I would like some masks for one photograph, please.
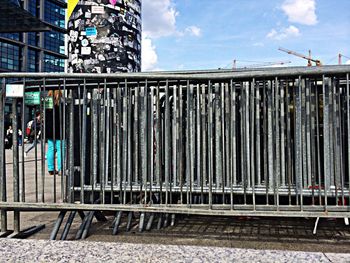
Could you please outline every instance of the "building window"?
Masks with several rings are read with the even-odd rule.
[[[27,67],[27,71],[30,72],[38,72],[39,66],[39,56],[38,51],[32,50],[33,49],[28,49]]]
[[[38,13],[38,9],[37,7],[39,3],[37,3],[37,0],[28,0],[28,10],[33,16],[38,17],[39,11]]]
[[[13,71],[20,71],[20,47],[18,46],[2,42],[0,42],[0,55],[1,53],[0,68],[3,69]]]
[[[39,38],[38,33],[36,32],[28,32],[28,44],[34,46],[38,47],[36,46],[38,46]]]
[[[63,54],[65,53],[64,44],[64,34],[56,31],[51,31],[49,32],[45,32],[44,37],[44,47],[49,50],[59,53]]]
[[[0,33],[0,37],[2,37],[10,39],[19,41],[22,40],[22,34],[16,33]]]
[[[64,72],[64,63],[65,65],[64,59],[53,56],[45,53],[44,56],[44,71],[47,72]]]
[[[49,23],[57,26],[63,28],[65,28],[65,9],[56,4],[49,1],[45,1],[45,11],[44,20]]]

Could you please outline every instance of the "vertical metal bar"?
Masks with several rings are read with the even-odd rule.
[[[256,109],[256,130],[256,158],[255,156],[256,162],[257,184],[259,187],[261,184],[261,150],[260,152],[261,145],[260,132],[261,134],[260,115],[260,86],[258,82],[255,86],[256,92],[256,103],[255,101]]]
[[[51,127],[53,132],[53,151],[54,149],[53,158],[54,167],[53,174],[53,200],[55,204],[57,199],[56,196],[57,189],[56,184],[57,186],[56,179],[57,178],[56,175],[57,166],[56,159],[56,150],[57,152],[56,145],[56,113],[57,115],[56,111],[55,99],[56,100],[54,93],[55,95],[55,90],[53,90],[52,98],[53,102],[52,101],[53,106],[52,111],[52,116],[51,116],[48,118],[52,117],[52,122],[53,126]]]
[[[189,96],[187,97],[188,103],[188,114],[189,118],[188,127],[188,136],[189,154],[188,165],[190,165],[186,168],[189,169],[189,177],[190,181],[189,186],[189,204],[192,205],[192,200],[193,200],[192,196],[194,180],[194,170],[193,172],[194,164],[194,144],[195,140],[193,138],[194,129],[193,120],[193,84],[189,84],[189,80],[187,83],[187,89],[189,89]]]
[[[312,155],[311,148],[311,139],[313,139],[311,136],[311,93],[310,95],[311,84],[309,80],[307,80],[306,85],[306,133],[306,151],[307,161],[307,177],[308,175],[307,182],[307,187],[312,185],[312,160],[311,153]],[[312,189],[312,200],[314,200],[314,194],[313,196],[314,190],[313,186]]]
[[[41,135],[38,135],[38,126],[37,115],[36,117],[37,112],[35,112],[35,119],[34,117],[35,123],[34,130],[35,134],[35,138],[34,143],[35,143],[34,148],[34,159],[35,157],[34,166],[34,173],[35,191],[35,202],[38,202],[39,200],[39,190],[38,171],[38,151],[37,147],[38,137],[39,136]],[[39,112],[40,120],[41,121],[42,116],[41,112]],[[41,144],[43,144],[44,143],[42,139],[41,140]]]
[[[140,136],[141,149],[142,169],[141,167],[142,173],[142,181],[141,186],[144,187],[144,195],[146,200],[147,190],[147,173],[148,171],[147,166],[148,162],[147,143],[147,108],[148,110],[147,103],[148,82],[146,79],[145,83],[145,87],[143,89],[141,105],[140,109],[141,113],[141,118],[140,123],[141,127]]]
[[[113,106],[112,113],[113,116],[112,121],[112,143],[111,141],[112,149],[112,166],[111,187],[111,202],[113,205],[114,201],[114,187],[116,182],[117,170],[117,144],[119,143],[117,139],[118,132],[117,127],[117,112],[118,114],[117,107],[117,88],[113,88],[113,93],[112,108]],[[138,170],[134,172],[138,172]]]
[[[13,149],[13,201],[16,202],[20,202],[20,187],[19,166],[19,157],[18,136],[18,121],[17,102],[18,102],[17,98],[13,98],[12,105],[12,117],[13,135],[12,133]],[[17,209],[14,212],[14,220],[13,222],[14,232],[17,233],[20,231],[20,213]]]
[[[83,198],[85,193],[83,191],[83,186],[84,182],[83,180],[82,165],[83,165],[82,161],[83,157],[82,148],[83,141],[82,136],[83,138],[82,125],[82,110],[81,106],[82,102],[81,91],[81,85],[79,82],[78,87],[77,94],[77,99],[73,101],[77,101],[78,113],[78,123],[79,137],[79,182],[80,190],[79,195],[80,203]],[[102,147],[100,148],[103,148],[103,144]]]
[[[249,145],[250,153],[249,160],[248,164],[250,164],[250,171],[251,183],[250,185],[252,189],[252,194],[253,208],[255,211],[256,207],[255,184],[255,162],[254,158],[255,154],[254,147],[255,129],[255,113],[256,115],[255,108],[255,97],[254,97],[256,86],[255,79],[253,79],[251,83],[250,90],[249,112],[250,112],[249,122],[251,122],[249,138]]]
[[[117,118],[116,122],[117,142],[116,146],[117,158],[117,166],[116,181],[118,186],[119,184],[119,198],[120,203],[124,203],[123,199],[122,190],[122,158],[121,154],[122,146],[122,131],[121,133],[122,125],[122,98],[121,93],[122,89],[118,83],[117,92],[116,106],[117,108]]]
[[[296,184],[297,206],[299,199],[298,194],[300,194],[300,206],[302,206],[302,195],[301,191],[302,191],[303,180],[303,176],[302,153],[302,142],[303,144],[302,135],[302,84],[301,77],[299,77],[297,81],[295,104],[296,111],[295,118],[295,142],[296,140],[295,155],[296,163],[295,168]]]
[[[133,132],[134,136],[134,147],[135,145],[134,152],[134,166],[133,170],[135,181],[135,182],[139,182],[139,112],[139,99],[140,83],[138,83],[135,88],[135,94],[134,98],[135,102],[134,111],[134,128]]]
[[[81,149],[81,160],[80,181],[80,185],[81,189],[80,194],[80,202],[83,203],[85,202],[85,188],[84,190],[86,171],[86,121],[87,117],[86,115],[87,111],[86,98],[87,94],[86,87],[86,80],[84,77],[83,88],[83,98],[82,119],[82,128]],[[80,96],[79,99],[80,101]]]
[[[60,150],[61,156],[61,166],[62,164],[61,171],[61,199],[63,202],[67,202],[67,193],[66,188],[67,182],[63,180],[67,180],[66,167],[67,163],[66,162],[67,158],[66,145],[66,78],[64,78],[63,81],[63,87],[62,106],[62,110],[60,111],[61,117],[60,121],[62,121],[61,130],[60,135],[61,133],[61,141],[60,145],[61,151]]]
[[[170,155],[169,157],[170,149],[170,144],[169,135],[170,131],[169,131],[168,127],[170,127],[170,115],[169,94],[169,84],[168,80],[166,80],[165,87],[165,127],[164,134],[165,132],[164,141],[164,150],[165,180],[165,204],[168,205],[169,203],[169,177],[171,173],[169,161]]]
[[[267,186],[268,184],[268,189],[273,190],[274,182],[274,171],[275,161],[273,157],[273,149],[274,145],[273,138],[273,90],[272,92],[273,87],[271,81],[268,81],[267,88],[267,117],[268,135],[267,133],[268,139],[268,143],[267,147],[268,151],[268,179]]]
[[[269,84],[269,81],[264,81],[263,84],[263,142],[264,148],[263,161],[264,167],[263,171],[264,177],[265,187],[265,191],[266,205],[270,204],[269,203],[269,175],[268,171],[269,157],[269,149],[268,144],[269,132],[268,134],[269,129],[268,124],[269,120],[268,115],[268,104],[270,89],[271,84]]]
[[[302,136],[302,161],[303,177],[301,182],[302,182],[301,186],[302,188],[307,187],[308,183],[308,178],[309,178],[307,166],[307,143],[306,138],[307,134],[306,129],[306,86],[305,79],[302,79],[301,82],[301,122],[302,128],[301,132]],[[300,192],[301,198],[301,205],[302,207],[303,197],[303,191]]]
[[[311,152],[311,125],[310,120],[311,122],[311,117],[310,92],[311,85],[310,81],[307,81],[306,84],[306,116],[305,114],[306,120],[306,133],[305,131],[306,137],[306,152],[307,172],[307,185],[305,186],[310,186],[311,184],[311,176],[312,170],[311,172],[312,167]]]
[[[210,80],[208,82],[208,98],[209,96],[208,105],[208,161],[209,191],[209,209],[212,209],[213,201],[212,191],[213,183],[213,149],[212,145],[213,133],[213,103],[212,84]]]
[[[133,173],[132,168],[132,137],[133,135],[131,130],[132,126],[132,122],[131,118],[132,114],[132,88],[130,84],[129,86],[125,88],[128,90],[127,93],[127,180],[129,183],[129,190],[130,198],[132,201],[133,195],[133,182],[132,177]],[[146,183],[145,192],[145,203],[147,199],[147,185]],[[125,81],[125,85],[127,85],[127,81]],[[147,133],[147,128],[146,130],[146,135]],[[148,156],[147,159],[148,161]]]
[[[202,135],[201,141],[202,147],[202,153],[201,151],[202,159],[202,165],[201,170],[202,168],[201,177],[201,204],[205,203],[204,202],[204,185],[207,185],[208,180],[207,179],[207,119],[206,115],[207,111],[207,107],[206,109],[207,103],[207,99],[206,101],[207,96],[206,85],[204,84],[202,85],[201,94],[201,122],[202,127],[201,131]]]
[[[348,180],[349,188],[348,190],[350,194],[350,146],[349,148],[350,142],[350,104],[350,89],[349,78],[349,74],[350,73],[346,74],[346,98],[347,116],[347,132],[348,154]]]
[[[277,210],[279,210],[279,190],[281,177],[280,172],[280,155],[281,151],[280,146],[280,108],[279,110],[280,98],[279,99],[280,89],[279,80],[276,76],[275,81],[274,89],[275,99],[274,119],[275,125],[275,131],[274,136],[276,141],[275,144],[275,173],[274,171],[275,179],[275,191],[276,195],[275,199],[276,199]]]
[[[239,104],[241,109],[240,114],[240,136],[241,140],[239,145],[240,147],[241,169],[240,171],[241,175],[241,179],[243,190],[244,205],[248,204],[247,203],[247,192],[246,194],[247,186],[247,157],[246,152],[247,142],[246,138],[247,136],[246,127],[246,123],[248,120],[246,119],[247,109],[246,102],[247,98],[246,93],[247,86],[246,82],[241,82],[240,85],[240,104]]]
[[[188,207],[190,204],[190,190],[191,184],[190,186],[191,174],[191,145],[190,147],[191,140],[190,119],[190,113],[191,115],[190,108],[191,99],[190,96],[190,92],[189,81],[187,81],[186,88],[186,163],[186,202]]]
[[[98,107],[100,107],[98,98],[99,94],[98,93],[98,89],[93,89],[92,94],[92,99],[91,103],[92,111],[92,180],[91,184],[92,188],[91,196],[92,198],[91,203],[93,203],[95,198],[94,199],[95,186],[97,182],[98,170],[98,155],[99,135],[98,126],[99,128],[98,121]]]
[[[288,155],[287,162],[287,167],[288,193],[288,204],[291,205],[292,203],[291,189],[292,179],[293,164],[292,160],[293,148],[292,150],[291,129],[291,122],[292,124],[291,115],[291,108],[295,109],[295,106],[291,104],[291,95],[293,96],[294,85],[290,89],[290,84],[288,81],[286,84],[286,99],[287,127],[287,132],[286,136],[287,144],[287,157]]]
[[[334,179],[336,199],[336,205],[338,205],[338,191],[341,179],[341,171],[340,140],[341,135],[340,126],[340,119],[339,121],[340,115],[339,117],[338,102],[337,104],[339,93],[337,87],[337,81],[334,77],[333,82],[332,88],[333,94],[333,134],[334,142],[333,146],[334,152]]]
[[[70,90],[70,100],[69,119],[69,145],[68,149],[69,153],[69,174],[68,178],[69,186],[69,200],[71,203],[74,202],[74,131],[75,127],[74,122],[74,91]],[[42,141],[42,145],[46,143],[45,142],[43,138]]]
[[[105,105],[106,111],[106,120],[105,125],[106,130],[105,147],[105,154],[104,163],[105,161],[104,168],[104,178],[105,185],[104,183],[104,188],[106,188],[108,184],[109,173],[110,155],[110,145],[111,147],[110,138],[111,131],[110,122],[111,98],[110,89],[110,88],[107,87],[107,80],[105,79],[105,83],[106,99]]]
[[[285,109],[285,86],[281,84],[280,91],[280,107],[281,105],[280,114],[280,121],[281,141],[281,185],[284,186],[286,185],[286,159],[285,155],[286,151],[285,140],[285,130],[286,126]],[[289,106],[289,104],[286,105]]]
[[[173,179],[171,180],[174,186],[174,188],[177,184],[177,178],[178,170],[177,172],[178,158],[178,143],[177,145],[178,139],[178,116],[177,118],[178,112],[177,91],[178,90],[177,85],[173,85],[173,104],[172,125],[172,149],[173,153],[172,154],[172,167]]]
[[[310,133],[311,139],[311,155],[312,165],[311,169],[312,191],[312,205],[315,205],[315,196],[316,176],[315,178],[317,161],[315,149],[316,151],[316,146],[315,125],[315,90],[314,79],[312,82],[310,79],[310,123],[311,129]]]
[[[127,172],[128,162],[127,158],[128,156],[128,151],[127,153],[128,147],[127,143],[128,141],[128,90],[127,81],[125,78],[125,83],[123,97],[123,115],[122,120],[123,118],[122,125],[122,129],[123,133],[122,136],[123,140],[122,145],[122,185],[124,186],[123,195],[123,204],[126,204],[126,196],[127,178],[128,170]]]
[[[22,152],[21,159],[21,170],[20,177],[21,181],[20,194],[21,202],[25,202],[25,164],[24,160],[25,160],[24,156],[25,150],[24,144],[25,126],[25,112],[26,114],[25,100],[23,96],[22,103],[21,122],[21,139],[22,143],[21,154]],[[24,91],[25,93],[26,82],[25,78],[23,78],[23,83]]]
[[[159,185],[159,200],[162,205],[162,198],[163,194],[162,189],[162,172],[161,157],[160,152],[161,146],[161,142],[160,131],[161,127],[160,114],[160,91],[159,82],[156,88],[156,92],[155,96],[156,102],[156,106],[155,127],[155,133],[156,149],[155,164],[155,168],[156,178]]]
[[[345,159],[343,159],[343,136],[344,132],[343,128],[342,113],[343,107],[342,105],[343,89],[340,88],[340,84],[338,80],[336,87],[337,91],[337,99],[336,103],[337,107],[337,132],[338,138],[337,142],[338,148],[338,158],[339,170],[338,179],[340,180],[341,200],[340,204],[343,205],[345,201],[344,196],[344,178],[345,172],[344,168],[345,168],[344,162],[345,164]]]
[[[46,80],[44,77],[43,82],[43,90],[40,84],[40,96],[43,96],[43,100],[42,98],[40,105],[40,110],[43,114],[41,121],[41,125],[40,129],[42,132],[41,157],[41,185],[42,197],[41,202],[45,203],[45,158],[46,154],[45,150],[46,140],[46,131],[45,126],[46,126],[45,122],[46,118],[46,103],[47,105],[46,98]]]
[[[6,178],[6,160],[4,143],[1,143],[0,146],[0,163],[1,167],[0,172],[0,198],[2,202],[6,202],[7,200]],[[1,142],[5,141],[4,113],[5,105],[5,99],[6,93],[5,95],[6,85],[6,79],[2,77],[2,84],[0,96],[0,138]],[[4,208],[0,210],[1,216],[1,232],[6,232],[7,230],[7,212]]]
[[[316,117],[316,122],[317,144],[317,165],[318,183],[319,203],[321,205],[322,198],[321,183],[322,168],[321,159],[320,140],[321,139],[320,132],[320,128],[319,115],[320,111],[319,102],[319,93],[318,89],[317,80],[315,82],[315,92],[316,100],[315,98]]]
[[[221,111],[221,147],[220,147],[222,162],[221,161],[222,181],[222,201],[224,205],[225,203],[225,188],[226,170],[226,156],[225,131],[226,133],[225,116],[226,112],[225,111],[225,100],[226,102],[225,93],[225,83],[221,83],[220,87],[221,91],[221,96],[220,94],[221,99],[221,103],[220,107]]]
[[[235,209],[234,208],[234,202],[233,185],[237,185],[237,163],[236,142],[236,112],[236,88],[235,84],[232,79],[230,80],[231,96],[231,135],[230,137],[232,138],[231,143],[232,143],[231,148],[232,153],[231,154],[232,158],[231,163],[232,161],[232,176],[230,184],[230,200],[231,210]]]
[[[229,89],[229,82],[225,83],[224,91],[225,105],[225,127],[224,144],[226,144],[226,156],[225,154],[226,162],[226,183],[225,188],[231,187],[232,179],[232,165],[231,146],[232,144],[231,139],[230,132],[232,128],[231,124],[231,99],[230,95],[231,93]]]
[[[155,126],[154,105],[154,86],[150,86],[150,106],[149,104],[150,111],[150,119],[149,138],[149,165],[150,169],[149,173],[150,181],[150,200],[152,200],[153,193],[154,177],[154,130]]]
[[[323,104],[323,110],[324,108],[323,117],[323,124],[324,154],[324,185],[325,207],[325,211],[327,211],[328,202],[327,193],[329,191],[330,187],[330,178],[331,168],[330,149],[331,147],[329,137],[330,139],[330,109],[329,105],[330,101],[329,93],[330,87],[330,79],[324,77],[323,75],[323,97],[324,95]]]

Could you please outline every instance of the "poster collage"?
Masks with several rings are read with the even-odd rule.
[[[104,73],[127,72],[139,72],[141,69],[141,0],[94,0],[92,1],[79,1],[68,21],[68,52],[69,56],[68,61],[68,73]]]

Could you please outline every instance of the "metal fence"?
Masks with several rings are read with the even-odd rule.
[[[7,211],[13,210],[17,213],[22,210],[98,210],[217,215],[298,216],[319,217],[349,217],[350,165],[350,95],[349,82],[350,66],[326,66],[321,68],[288,68],[241,71],[214,71],[123,74],[71,74],[1,73],[2,87],[2,98],[0,102],[0,139],[4,141],[6,130],[4,126],[5,86],[11,81],[25,86],[25,91],[39,91],[41,95],[40,103],[34,110],[40,112],[42,137],[29,157],[24,156],[25,147],[18,146],[17,128],[25,129],[25,114],[28,109],[24,99],[12,98],[11,122],[13,127],[13,150],[5,150],[4,145],[0,143],[0,201],[2,229],[5,229]],[[58,174],[48,175],[45,157],[46,148],[45,127],[47,120],[59,116],[60,136],[53,139],[62,141],[61,147],[62,169]],[[50,90],[60,90],[62,95],[59,106],[50,111],[46,110],[46,93]]]

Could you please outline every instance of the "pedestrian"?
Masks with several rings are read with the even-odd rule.
[[[22,136],[23,134],[21,129],[18,129],[18,145],[21,146],[22,146],[22,141],[23,143]]]
[[[9,126],[6,133],[8,137],[9,136],[11,135],[12,137],[13,131],[12,126]]]
[[[46,156],[47,160],[49,174],[52,175],[61,171],[62,160],[63,156],[63,152],[60,150],[64,148],[64,143],[61,138],[60,110],[62,93],[58,90],[50,90],[47,97],[52,98],[53,104],[52,109],[45,109],[45,133],[48,143],[48,147]],[[55,168],[55,160],[57,157],[57,164]]]
[[[28,136],[31,143],[31,144],[25,151],[25,157],[27,157],[27,154],[36,146],[39,141],[41,135],[41,131],[40,127],[41,117],[40,112],[38,112],[34,120],[30,121],[31,122],[29,134]],[[28,125],[27,127],[29,128]]]

